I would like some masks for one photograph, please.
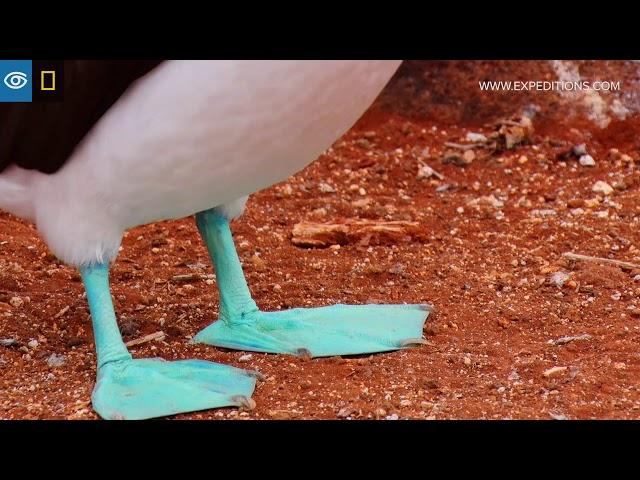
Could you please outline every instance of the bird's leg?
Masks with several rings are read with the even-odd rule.
[[[258,309],[250,294],[234,244],[227,216],[218,207],[196,214],[196,223],[214,264],[220,297],[220,319],[197,334],[193,341],[234,349],[311,356],[326,356],[368,353],[394,350],[421,343],[422,328],[431,308],[428,304],[410,305],[337,305],[315,308],[301,308],[272,312],[263,312]]]
[[[93,407],[104,419],[142,419],[225,406],[250,406],[254,403],[250,398],[254,388],[257,373],[201,360],[185,360],[170,362],[159,359],[133,359],[122,340],[118,327],[109,287],[107,265],[96,265],[81,268],[80,272],[85,286],[92,319],[97,355],[97,380],[92,396]]]
[[[228,219],[214,209],[196,214],[196,221],[198,229],[205,242],[215,269],[220,298],[219,319],[230,325],[253,322],[255,313],[259,312],[255,302],[251,296],[235,246]]]
[[[81,276],[84,283],[92,319],[92,323],[96,347],[97,363],[98,371],[107,364],[112,362],[132,360],[132,356],[127,349],[120,334],[112,301],[108,277],[108,268],[104,266],[92,266],[80,269]]]

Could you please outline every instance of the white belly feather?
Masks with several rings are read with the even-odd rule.
[[[400,61],[168,61],[135,84],[99,122],[61,170],[53,175],[33,174],[30,193],[35,219],[39,230],[54,252],[66,262],[77,265],[112,260],[117,253],[122,233],[127,228],[159,220],[182,217],[229,202],[283,180],[313,161],[355,122],[373,101],[398,67]]]

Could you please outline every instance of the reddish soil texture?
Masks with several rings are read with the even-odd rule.
[[[223,409],[180,415],[174,418],[208,419],[459,418],[640,418],[640,293],[639,270],[564,260],[563,251],[639,263],[640,116],[634,114],[634,90],[605,97],[606,102],[619,97],[630,110],[624,119],[613,118],[604,130],[588,120],[578,102],[552,93],[479,93],[476,79],[494,75],[516,79],[554,78],[548,62],[412,62],[405,64],[379,100],[360,122],[314,163],[288,181],[253,195],[244,216],[233,224],[238,250],[257,304],[267,310],[337,303],[395,302],[429,302],[437,308],[425,327],[426,346],[370,356],[305,360],[289,356],[252,353],[247,361],[244,353],[188,343],[188,339],[217,317],[218,295],[214,281],[174,282],[174,275],[212,272],[208,257],[191,218],[145,226],[129,231],[111,274],[113,295],[125,341],[163,330],[166,339],[131,347],[135,357],[198,358],[259,370],[268,378],[257,386],[254,411]],[[96,374],[91,324],[78,273],[53,258],[33,227],[5,213],[0,213],[0,339],[16,339],[16,346],[0,346],[0,418],[97,418],[89,399]],[[299,248],[290,243],[293,226],[300,221],[337,222],[346,219],[418,221],[423,238],[383,245],[350,244],[325,249]],[[446,142],[464,143],[468,131],[489,135],[493,130],[487,123],[522,111],[532,102],[539,106],[531,138],[507,150],[476,149],[477,156],[466,166],[442,162]],[[582,75],[626,81],[622,89],[631,89],[637,66],[622,62],[585,62],[577,64]],[[576,157],[563,154],[583,142],[596,166],[582,166]],[[444,178],[418,176],[422,164],[427,164]],[[591,189],[600,180],[614,188],[608,195]],[[62,366],[47,365],[53,353],[63,356]],[[565,336],[579,337],[565,343],[552,343]]]

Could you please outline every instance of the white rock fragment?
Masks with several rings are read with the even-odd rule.
[[[487,137],[484,135],[480,133],[470,132],[468,132],[466,136],[467,141],[476,143],[477,142],[483,143],[487,142]]]
[[[240,362],[246,362],[250,361],[253,357],[253,355],[251,354],[245,354],[241,356],[240,356],[238,360]]]
[[[600,180],[595,183],[592,188],[592,191],[600,193],[602,193],[605,195],[610,195],[614,190],[609,184],[605,182]]]
[[[425,164],[420,166],[417,177],[419,179],[425,178],[429,178],[433,176],[441,180],[444,179],[444,176],[434,170],[430,166]]]
[[[571,277],[568,273],[562,271],[558,271],[558,272],[553,273],[550,278],[550,283],[558,287],[562,287],[566,281]]]
[[[63,355],[59,355],[55,353],[53,353],[48,357],[46,361],[48,366],[51,367],[60,367],[64,365],[66,361],[66,357]]]
[[[335,193],[336,190],[330,185],[327,183],[323,182],[318,185],[318,189],[323,193]]]
[[[340,418],[346,418],[352,415],[353,411],[352,408],[348,407],[346,407],[341,409],[340,409],[337,415]]]
[[[579,158],[579,164],[582,166],[589,167],[593,167],[597,164],[596,163],[592,156],[588,155],[584,155]]]
[[[28,347],[33,349],[38,347],[39,344],[37,340],[34,339],[34,340],[29,341],[27,345],[28,345]]]

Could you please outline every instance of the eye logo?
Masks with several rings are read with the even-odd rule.
[[[7,87],[15,90],[23,88],[28,82],[26,73],[15,71],[7,74],[4,78],[4,82]]]

